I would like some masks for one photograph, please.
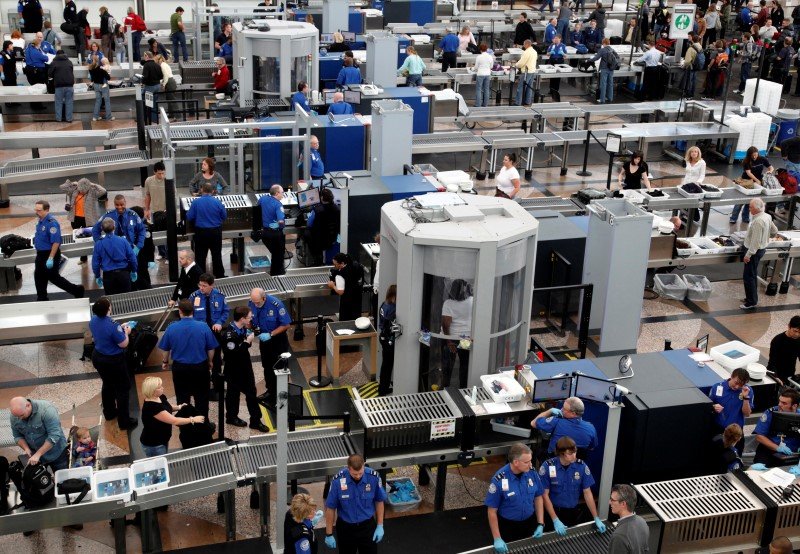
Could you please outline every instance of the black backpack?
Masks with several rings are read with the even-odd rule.
[[[10,257],[15,252],[19,250],[28,249],[32,248],[31,240],[15,234],[9,234],[0,238],[0,250],[5,257]]]
[[[18,460],[9,464],[8,470],[9,476],[19,492],[21,503],[13,508],[24,506],[28,509],[33,509],[47,506],[55,498],[55,478],[50,468],[42,464],[33,465],[29,464],[25,466]]]
[[[206,419],[204,423],[199,423],[183,425],[179,427],[179,438],[183,449],[185,449],[208,445],[215,441],[213,439],[214,426]],[[188,404],[176,412],[175,416],[186,418],[202,415],[195,406]]]

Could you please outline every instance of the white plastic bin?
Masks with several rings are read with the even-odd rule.
[[[709,354],[715,361],[727,369],[732,370],[745,367],[749,364],[758,361],[760,356],[760,351],[740,341],[731,341],[710,349]]]
[[[687,286],[687,298],[692,301],[701,301],[706,302],[711,295],[713,289],[709,280],[705,276],[699,275],[683,274],[683,278]]]
[[[126,502],[130,500],[132,489],[132,478],[129,466],[124,468],[117,468],[98,471],[93,473],[92,484],[95,501],[105,501],[115,499],[121,499]]]
[[[654,291],[658,293],[661,297],[682,301],[686,296],[687,290],[687,286],[681,275],[667,274],[656,274],[654,277]]]
[[[67,499],[65,495],[58,494],[58,485],[68,479],[82,479],[91,486],[92,482],[93,469],[92,466],[85,466],[83,467],[57,470],[54,477],[56,486],[56,500],[58,506],[67,505]],[[81,502],[92,502],[93,492],[91,489]],[[74,502],[77,498],[78,494],[71,494],[71,501]]]

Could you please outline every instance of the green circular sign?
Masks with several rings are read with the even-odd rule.
[[[691,24],[691,18],[686,14],[681,14],[676,18],[675,23],[676,28],[680,30],[684,30],[689,28]]]

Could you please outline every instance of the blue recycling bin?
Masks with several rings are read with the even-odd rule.
[[[778,111],[776,121],[778,124],[778,131],[776,143],[779,146],[784,141],[795,137],[798,129],[798,121],[800,121],[800,110],[794,110],[784,109]]]

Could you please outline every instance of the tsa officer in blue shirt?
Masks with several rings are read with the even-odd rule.
[[[328,109],[328,113],[335,115],[352,115],[354,112],[352,105],[344,101],[344,95],[340,92],[335,92],[333,98],[333,102]]]
[[[172,374],[177,404],[189,403],[193,396],[197,410],[208,420],[210,377],[209,371],[213,364],[214,351],[219,345],[209,326],[201,321],[193,320],[194,306],[189,299],[179,301],[178,307],[180,320],[168,326],[158,345],[165,354],[162,364],[164,370],[169,369],[169,359],[172,358]]]
[[[299,105],[302,109],[308,113],[312,111],[308,102],[307,95],[309,88],[308,84],[304,81],[300,81],[297,86],[297,91],[292,95],[291,100],[292,109]]]
[[[763,413],[753,432],[758,443],[753,463],[759,463],[771,467],[785,465],[782,456],[789,456],[797,452],[800,447],[800,439],[792,437],[786,437],[783,442],[778,435],[769,435],[773,412],[792,413],[797,413],[800,402],[800,394],[796,390],[787,388],[780,393],[778,405],[769,409]]]
[[[281,300],[266,293],[265,289],[255,288],[251,290],[248,306],[253,314],[252,327],[257,330],[256,337],[259,343],[261,362],[263,368],[268,397],[273,401],[276,390],[276,383],[275,366],[279,359],[281,354],[290,350],[287,332],[291,325],[292,319]]]
[[[531,422],[532,427],[546,433],[550,433],[551,435],[548,447],[548,453],[554,453],[557,441],[564,436],[569,436],[575,441],[579,450],[593,450],[598,444],[597,434],[593,424],[582,419],[584,408],[583,401],[576,397],[571,397],[565,400],[562,409],[552,408],[541,413]]]
[[[581,460],[577,459],[577,448],[574,441],[569,437],[561,437],[556,445],[556,457],[549,459],[542,463],[539,473],[544,489],[544,506],[552,521],[555,531],[560,535],[565,535],[568,528],[586,521],[584,508],[577,503],[582,495],[599,532],[606,532],[606,526],[598,516],[595,500],[591,489],[595,481],[588,466]]]
[[[37,301],[48,301],[47,286],[49,282],[78,298],[83,298],[85,290],[83,286],[72,284],[58,273],[61,259],[60,251],[61,239],[61,232],[59,223],[49,212],[50,206],[48,201],[40,200],[35,203],[35,212],[38,218],[33,242],[33,246],[36,251],[34,279],[37,296]]]
[[[93,314],[89,326],[95,346],[92,356],[92,363],[102,380],[101,395],[104,419],[111,420],[118,418],[119,429],[128,429],[137,426],[137,420],[130,417],[129,402],[130,378],[126,364],[125,349],[129,343],[129,335],[136,322],[120,325],[111,318],[112,306],[109,298],[103,296],[91,306]]]
[[[281,200],[283,196],[283,188],[276,184],[269,189],[269,195],[262,196],[258,202],[262,212],[262,239],[270,254],[270,276],[277,276],[285,274],[284,262],[285,242],[284,228],[285,222],[285,217]]]
[[[325,171],[324,166],[319,149],[319,141],[318,137],[312,135],[310,139],[310,155],[309,155],[311,164],[310,171],[311,180],[321,180],[324,176]]]
[[[95,242],[101,238],[102,222],[106,219],[111,219],[115,221],[115,234],[126,238],[132,247],[135,255],[143,248],[146,235],[146,230],[142,219],[133,211],[126,208],[126,200],[124,195],[119,194],[114,197],[115,209],[108,212],[102,216],[92,228],[92,235]]]
[[[325,544],[331,549],[336,549],[338,543],[339,551],[346,554],[377,554],[377,545],[384,536],[383,520],[384,516],[384,503],[387,497],[382,485],[380,475],[372,469],[365,466],[363,457],[357,453],[348,457],[347,466],[335,475],[331,483],[329,494],[326,501],[326,533]],[[333,534],[334,519],[336,523],[336,538]]]
[[[194,223],[194,244],[195,260],[198,266],[205,272],[206,268],[206,261],[209,251],[211,252],[213,273],[217,278],[224,278],[225,274],[221,256],[222,240],[222,225],[227,217],[226,209],[220,200],[214,196],[214,186],[210,183],[204,183],[201,187],[201,196],[193,201],[186,215],[187,220]]]
[[[456,67],[457,61],[457,54],[459,47],[459,38],[453,33],[452,29],[448,28],[445,35],[440,42],[439,47],[442,53],[442,72],[446,72],[451,67]]]
[[[715,420],[721,433],[729,424],[735,423],[744,428],[745,418],[751,415],[754,405],[754,392],[747,385],[750,379],[749,373],[743,368],[737,368],[731,374],[731,378],[712,386],[708,396],[714,403],[713,407],[716,414]]]
[[[225,296],[214,287],[215,277],[209,273],[205,273],[200,276],[198,284],[198,290],[193,292],[188,298],[192,303],[194,311],[193,318],[197,321],[205,322],[219,341],[221,332],[227,321],[230,310],[226,302]],[[221,372],[222,361],[220,348],[216,348],[213,360],[212,375],[215,390],[220,389],[218,379]],[[212,399],[216,399],[216,394],[212,393]]]
[[[505,541],[516,541],[530,536],[535,523],[538,523],[532,536],[537,539],[542,536],[544,529],[543,488],[538,475],[532,467],[532,453],[529,447],[517,442],[509,450],[509,463],[500,469],[491,479],[485,503],[488,509],[488,520],[495,550],[500,554],[507,553],[508,549]]]
[[[137,281],[138,262],[131,246],[125,239],[115,234],[115,221],[109,218],[102,221],[103,237],[94,243],[92,265],[96,283],[99,287],[103,287],[107,295],[129,292],[131,291],[131,283]]]
[[[362,80],[362,76],[360,70],[353,65],[353,58],[345,57],[344,59],[343,66],[337,76],[336,87],[343,87],[354,84],[361,84]]]

